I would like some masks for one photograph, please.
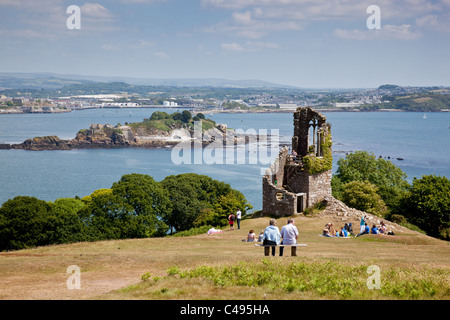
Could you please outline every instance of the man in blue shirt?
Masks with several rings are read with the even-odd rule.
[[[276,220],[274,219],[270,219],[269,226],[265,228],[265,230],[263,236],[263,245],[272,245],[276,246],[276,245],[280,244],[281,235],[279,231],[279,229],[276,225]],[[272,256],[275,256],[275,247],[272,247]]]

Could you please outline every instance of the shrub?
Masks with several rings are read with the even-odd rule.
[[[347,205],[356,209],[370,213],[376,215],[380,217],[384,217],[387,212],[387,208],[384,202],[379,194],[377,193],[378,189],[376,186],[367,181],[363,182],[359,181],[352,181],[343,185],[342,200]]]

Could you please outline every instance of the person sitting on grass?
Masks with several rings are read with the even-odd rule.
[[[374,234],[378,234],[379,233],[378,229],[375,224],[372,226],[371,233]]]
[[[334,236],[332,234],[331,227],[332,229],[332,225],[333,224],[329,223],[327,224],[326,224],[323,230],[323,232],[322,236],[326,237],[330,237]]]
[[[362,233],[361,231],[360,233],[355,236],[358,237],[365,234],[369,234],[370,230],[369,225],[368,227],[367,223],[365,223],[364,228],[365,229],[360,228],[362,229]]]
[[[387,230],[386,229],[386,224],[385,226],[384,221],[381,221],[379,231],[380,232],[378,233],[385,234]]]
[[[247,238],[247,242],[252,242],[256,241],[256,236],[253,229],[249,231]]]
[[[263,242],[264,229],[263,231],[262,229],[258,237],[258,242]]]

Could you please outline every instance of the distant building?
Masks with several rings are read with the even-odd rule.
[[[296,110],[298,107],[298,105],[296,104],[279,104],[280,109],[291,110]]]
[[[342,108],[357,107],[362,105],[364,103],[358,102],[350,102],[346,103],[335,103],[335,107]]]
[[[279,106],[276,104],[264,103],[260,103],[259,102],[258,107],[271,108],[276,108]]]
[[[178,105],[176,102],[172,101],[164,101],[163,104],[163,106],[170,107],[178,106]]]

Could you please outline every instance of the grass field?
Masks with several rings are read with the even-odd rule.
[[[11,252],[0,253],[0,299],[43,299],[47,300],[78,299],[235,299],[429,299],[450,300],[450,244],[401,227],[396,227],[395,236],[367,235],[356,238],[327,238],[319,236],[325,223],[332,221],[336,227],[345,224],[340,217],[325,216],[312,218],[296,217],[295,222],[300,232],[299,242],[308,246],[298,248],[297,257],[291,257],[289,250],[285,250],[285,257],[264,257],[263,249],[242,241],[250,229],[254,229],[257,234],[268,225],[269,218],[243,219],[240,230],[226,231],[222,234],[111,241],[50,246]],[[77,265],[81,270],[80,289],[68,289],[67,280],[71,275],[67,273],[67,267]],[[368,289],[367,280],[371,275],[367,271],[372,264],[379,267],[380,289]],[[287,218],[277,220],[280,228],[286,223]]]

